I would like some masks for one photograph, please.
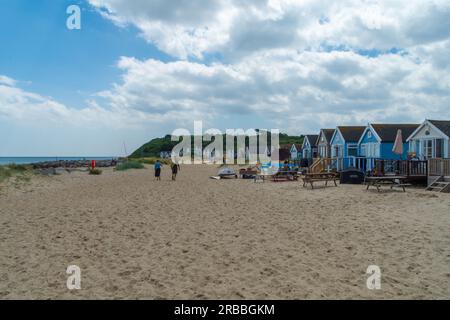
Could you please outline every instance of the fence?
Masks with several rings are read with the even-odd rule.
[[[384,175],[388,173],[391,174],[396,174],[409,177],[426,177],[428,173],[428,161],[403,160],[376,160],[374,171],[375,174]]]
[[[450,176],[450,159],[432,159],[427,161],[409,160],[387,160],[374,158],[356,157],[349,157],[347,158],[333,158],[317,159],[311,167],[312,171],[322,171],[337,170],[338,172],[350,169],[356,169],[365,172],[371,172],[376,175],[392,174],[396,174],[409,177],[426,177],[427,175],[434,176]]]
[[[450,159],[430,159],[429,162],[429,175],[432,176],[450,176]]]
[[[388,173],[402,175],[410,177],[426,177],[428,172],[428,161],[398,160],[387,160],[374,158],[354,157],[349,157],[347,158],[319,159],[315,163],[315,167],[320,168],[320,170],[332,170],[334,169],[340,172],[349,169],[356,169],[365,172],[371,172],[377,175],[383,175]],[[446,167],[450,169],[450,164]]]

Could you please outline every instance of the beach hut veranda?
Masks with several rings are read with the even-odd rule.
[[[409,137],[419,126],[419,124],[369,124],[364,131],[358,143],[358,153],[359,157],[365,158],[365,170],[371,170],[374,168],[376,160],[404,160],[408,159],[409,149],[409,145],[405,138]],[[393,149],[398,130],[402,130],[403,142],[403,148],[404,152],[400,155],[395,153]]]

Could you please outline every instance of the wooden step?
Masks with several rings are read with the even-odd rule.
[[[431,184],[425,189],[428,191],[439,192],[443,192],[450,189],[450,181],[446,181],[448,180],[448,177],[446,177],[442,176],[438,178]]]
[[[447,183],[445,182],[443,182],[444,177],[442,176],[438,177],[426,188],[426,191],[441,192],[447,187]]]

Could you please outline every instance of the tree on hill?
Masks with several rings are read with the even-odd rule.
[[[168,151],[170,152],[180,141],[171,141],[171,135],[167,135],[161,138],[156,138],[147,143],[146,143],[133,152],[130,156],[132,158],[159,157],[161,152]],[[280,133],[279,138],[279,142],[280,146],[289,146],[293,144],[302,144],[304,136],[290,136],[286,134]],[[270,132],[268,132],[267,138],[269,148],[271,139]],[[212,142],[206,141],[202,141],[203,148]],[[224,153],[226,146],[226,139],[224,134]],[[194,137],[192,135],[191,139],[193,147]],[[246,146],[248,143],[248,137],[246,137]],[[235,149],[237,144],[235,139]]]

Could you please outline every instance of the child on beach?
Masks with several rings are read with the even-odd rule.
[[[172,163],[171,167],[172,173],[172,180],[175,181],[176,181],[176,177],[178,172],[180,168],[179,164]]]
[[[162,165],[160,161],[158,160],[157,160],[154,166],[155,173],[155,177],[157,181],[160,181],[161,179],[160,174],[161,176],[161,171]]]

